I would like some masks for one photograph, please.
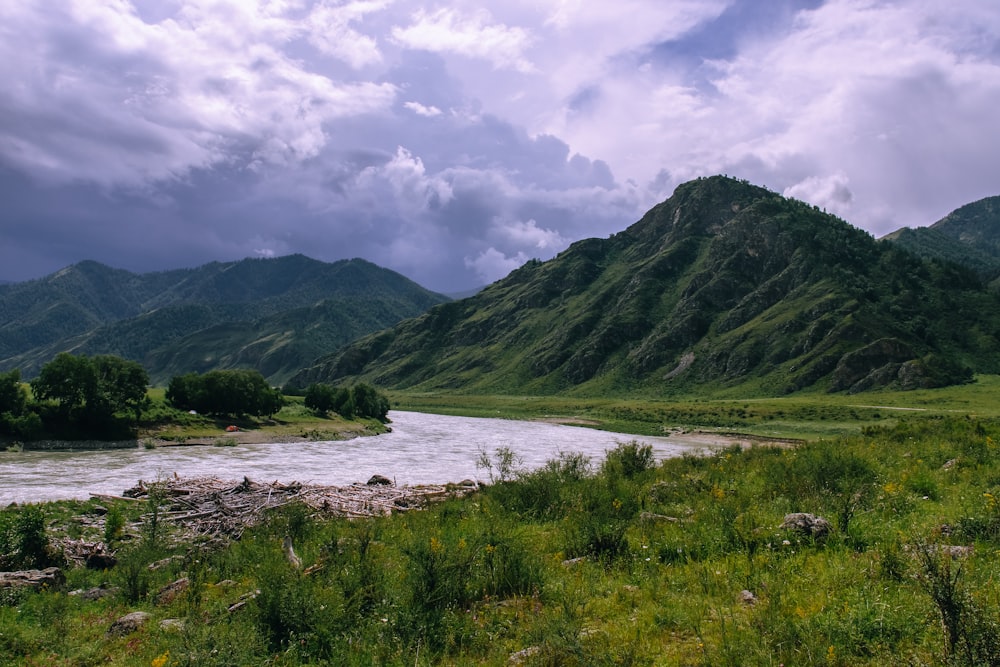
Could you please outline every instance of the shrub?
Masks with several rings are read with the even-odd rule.
[[[634,440],[626,443],[618,443],[615,449],[608,452],[601,471],[606,475],[619,475],[630,479],[652,468],[655,463],[652,446]]]

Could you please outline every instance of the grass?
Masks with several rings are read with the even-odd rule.
[[[541,396],[517,396],[444,393],[391,392],[390,397],[394,409],[418,411],[467,416],[519,419],[549,419],[576,423],[606,430],[641,435],[665,435],[677,430],[697,430],[724,433],[741,433],[767,438],[813,440],[857,434],[866,428],[895,425],[903,417],[938,417],[958,414],[1000,419],[1000,376],[980,375],[973,384],[931,390],[866,392],[858,395],[819,393],[800,393],[787,397],[757,398],[732,398],[723,393],[676,400],[640,397],[626,399]]]
[[[135,502],[112,507],[126,520],[123,531],[106,531],[92,501],[41,504],[50,538],[64,533],[92,541],[114,532],[121,564],[109,571],[69,569],[66,588],[25,594],[0,608],[0,663],[15,665],[354,665],[795,665],[1000,665],[1000,420],[936,414],[895,418],[893,424],[789,447],[730,448],[710,456],[669,459],[655,466],[639,444],[625,443],[600,462],[565,454],[540,469],[505,475],[467,499],[446,501],[426,510],[358,521],[318,518],[301,506],[286,506],[235,543],[222,546],[177,539],[165,523],[149,531],[150,510]],[[829,519],[830,533],[816,538],[780,528],[786,514],[805,511]],[[113,620],[132,610],[148,611],[153,621],[134,634],[118,638],[105,633]],[[304,566],[321,566],[309,575],[291,568],[281,552],[283,536],[291,535]],[[105,583],[119,590],[105,599],[87,600],[67,592]],[[172,598],[157,594],[165,585],[186,576],[190,586]],[[16,527],[21,508],[7,508],[0,525]],[[164,619],[184,620],[181,629],[160,629]],[[154,571],[145,566],[173,555],[169,564]]]
[[[239,436],[230,435],[226,431],[227,426],[235,425],[244,433],[258,433],[275,442],[300,439],[319,440],[336,440],[385,432],[385,426],[376,420],[368,419],[345,420],[335,413],[320,417],[304,407],[302,396],[285,396],[286,403],[278,413],[271,418],[260,418],[248,416],[236,417],[222,417],[194,414],[172,408],[165,403],[163,388],[151,388],[148,393],[153,407],[145,413],[139,431],[140,440],[182,443],[199,442],[224,446]]]

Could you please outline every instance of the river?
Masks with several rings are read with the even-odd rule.
[[[183,477],[208,476],[239,480],[246,476],[253,480],[343,485],[366,481],[376,473],[394,479],[397,484],[437,484],[472,479],[487,480],[487,472],[476,467],[481,450],[492,454],[500,447],[508,447],[520,456],[522,468],[535,469],[562,452],[585,454],[597,465],[618,443],[636,440],[652,445],[657,459],[706,450],[704,445],[664,438],[627,435],[574,426],[515,420],[458,417],[399,411],[390,412],[392,433],[343,441],[242,445],[230,447],[194,446],[72,452],[0,452],[0,506],[15,502],[37,502],[61,499],[85,499],[93,493],[118,495],[141,479],[150,481],[175,475]]]

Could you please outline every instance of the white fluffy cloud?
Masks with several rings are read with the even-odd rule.
[[[1000,133],[1000,4],[984,0],[793,0],[623,0],[614,4],[567,0],[513,0],[484,8],[466,0],[450,0],[430,6],[416,0],[117,0],[113,2],[8,0],[0,5],[0,191],[6,206],[0,217],[0,279],[25,279],[88,257],[140,271],[264,253],[302,252],[327,260],[361,255],[439,289],[460,289],[503,274],[532,257],[549,258],[575,239],[618,232],[683,181],[704,174],[729,173],[826,208],[879,235],[903,225],[929,224],[963,203],[999,192],[1000,157],[989,140]]]
[[[497,68],[507,68],[529,73],[535,68],[523,55],[530,42],[529,33],[525,29],[494,22],[492,15],[486,10],[463,12],[450,8],[439,8],[431,13],[421,9],[414,12],[411,25],[394,27],[391,34],[395,40],[409,48],[425,50],[440,53],[452,53],[467,57],[484,59],[490,62]]]
[[[490,246],[475,257],[465,259],[466,266],[473,269],[480,280],[484,283],[489,283],[502,278],[528,261],[529,257],[520,251],[516,256],[510,257]]]

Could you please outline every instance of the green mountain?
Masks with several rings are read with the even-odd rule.
[[[228,263],[212,263],[196,268],[138,275],[87,260],[35,281],[0,286],[0,369],[19,368],[29,378],[61,350],[81,354],[112,353],[144,364],[155,382],[164,382],[178,373],[237,367],[257,368],[274,383],[281,383],[301,367],[361,335],[383,329],[448,299],[429,291],[398,274],[360,259],[326,263],[298,255],[269,259],[249,259]]]
[[[292,378],[293,383],[363,379],[385,387],[479,392],[659,395],[723,390],[776,394],[812,387],[834,391],[876,388],[935,386],[969,380],[971,371],[1000,372],[1000,299],[984,289],[975,274],[953,264],[923,260],[895,245],[876,242],[870,235],[817,209],[739,180],[714,177],[687,183],[633,225],[609,238],[579,241],[548,262],[532,261],[470,298],[437,306],[424,314],[350,344]]]
[[[883,240],[891,241],[924,258],[944,260],[960,264],[971,269],[988,281],[996,281],[1000,274],[1000,196],[986,198],[963,206],[928,227],[912,228],[903,228],[884,237]]]

